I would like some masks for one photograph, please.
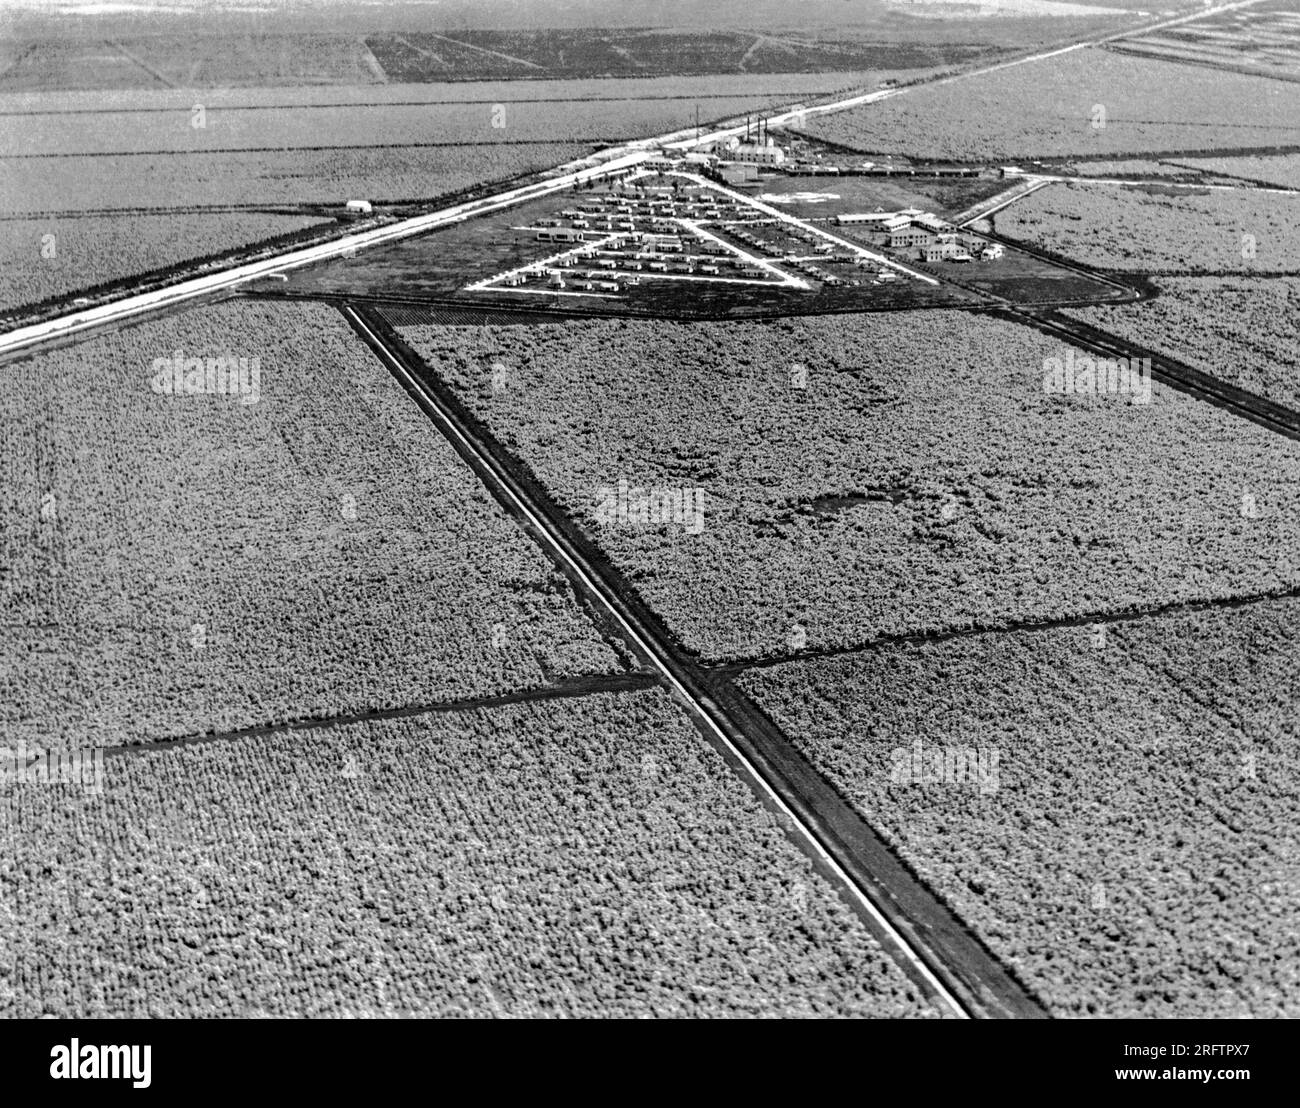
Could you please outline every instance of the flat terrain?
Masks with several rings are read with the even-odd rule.
[[[1239,274],[1300,271],[1300,194],[1267,193],[1253,190],[1172,189],[1156,184],[1129,187],[1071,182],[1044,187],[994,216],[995,229],[1006,236],[1101,269],[1154,273]]]
[[[1224,148],[1295,146],[1300,143],[1300,85],[1125,55],[1101,48],[1086,47],[1017,66],[912,91],[907,95],[808,121],[811,134],[869,153],[902,153],[913,157],[978,161],[1012,161],[1053,156],[1213,151]]]
[[[0,834],[12,847],[0,862],[0,937],[9,955],[0,966],[0,1015],[7,1016],[680,1016],[933,1016],[890,960],[662,691],[455,713],[135,753],[109,759],[102,796],[87,799],[66,786],[11,785],[0,797]]]
[[[1069,310],[1069,314],[1124,339],[1164,352],[1216,377],[1300,412],[1300,282],[1292,278],[1260,279],[1246,278],[1170,278],[1159,278],[1157,298],[1139,305]]]
[[[1299,601],[1291,599],[1107,625],[968,637],[941,643],[887,646],[849,656],[751,671],[739,683],[917,870],[1059,1016],[1125,1018],[1296,1016],[1300,938],[1289,924],[1300,895],[1300,845],[1292,819],[1300,738],[1292,708],[1300,691]]]
[[[98,285],[279,237],[309,228],[328,226],[329,220],[304,216],[224,212],[226,213],[146,216],[90,216],[0,220],[0,310],[62,296]]]
[[[544,686],[566,675],[618,671],[623,664],[590,623],[565,580],[526,539],[330,308],[239,303],[193,310],[3,367],[6,395],[0,451],[4,556],[0,585],[0,712],[6,738],[60,749],[123,744],[305,718],[444,701]],[[154,392],[155,359],[178,357],[259,359],[257,395],[170,395]]]
[[[784,320],[768,324],[572,321],[563,326],[520,328],[407,327],[404,337],[589,535],[689,649],[713,660],[785,653],[797,625],[810,648],[851,646],[885,635],[1015,623],[1286,589],[1299,581],[1296,484],[1300,457],[1297,444],[1157,384],[1146,406],[1122,396],[1045,395],[1044,358],[1066,356],[1066,347],[1026,327],[958,312],[933,311],[921,328],[905,313]],[[630,489],[703,489],[704,522],[695,534],[676,524],[600,523],[598,508],[622,479]],[[1261,508],[1257,519],[1241,517],[1242,491],[1251,491]]]

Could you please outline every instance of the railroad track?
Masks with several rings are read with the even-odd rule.
[[[789,837],[800,846],[937,1010],[951,1018],[1046,1018],[1047,1012],[953,913],[916,877],[875,832],[751,702],[728,683],[706,673],[681,653],[662,624],[592,544],[450,392],[372,307],[343,303],[339,311],[500,502],[604,616],[631,650],[683,707],[704,736],[777,817]]]

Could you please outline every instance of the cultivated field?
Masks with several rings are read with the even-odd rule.
[[[1300,903],[1300,845],[1293,818],[1300,739],[1293,708],[1300,691],[1300,602],[1293,599],[1111,625],[977,636],[940,643],[884,647],[848,657],[782,665],[742,675],[741,685],[1008,966],[1017,971],[1057,1015],[1076,1017],[1293,1017],[1300,1013],[1300,939],[1290,921]]]
[[[211,151],[264,150],[287,151],[317,148],[441,145],[584,142],[613,145],[625,140],[693,127],[697,101],[680,98],[631,99],[603,89],[579,101],[580,90],[560,85],[556,91],[567,103],[558,106],[551,98],[523,98],[516,92],[501,100],[476,99],[464,102],[299,106],[280,109],[205,106],[201,117],[191,104],[177,110],[67,112],[0,117],[0,140],[5,150],[44,157],[61,154],[172,153],[182,155]],[[712,97],[698,102],[701,122],[762,110],[765,106],[787,101],[792,93]]]
[[[421,717],[145,752],[108,760],[102,798],[83,797],[71,786],[8,785],[0,795],[0,833],[11,846],[0,860],[0,943],[0,1016],[820,1016],[922,1016],[934,1014],[852,915],[663,692],[656,690]]]
[[[190,260],[238,248],[328,222],[317,218],[229,212],[220,214],[197,214],[133,217],[127,216],[0,220],[0,310],[33,303]]]
[[[279,152],[198,153],[187,155],[133,156],[77,156],[0,160],[0,191],[11,214],[116,210],[145,212],[179,206],[342,204],[351,197],[378,200],[429,200],[473,186],[539,170],[583,156],[590,148],[572,144],[513,145],[505,144],[394,149],[349,148]]]
[[[0,725],[7,739],[63,748],[132,742],[309,717],[430,703],[543,686],[562,676],[622,668],[561,579],[331,308],[230,303],[163,319],[5,366],[0,454],[0,515],[5,553],[0,581]],[[233,393],[181,395],[158,391],[159,359],[246,359]],[[222,388],[214,381],[187,377],[183,385]]]
[[[1300,272],[1300,196],[1248,190],[1167,188],[1156,184],[1130,187],[1099,184],[1061,183],[1040,189],[993,216],[995,229],[1003,235],[1101,269],[1156,273],[1207,273]]]
[[[1069,356],[1068,348],[1025,327],[957,312],[931,311],[920,317],[899,313],[785,320],[769,324],[588,322],[530,328],[406,328],[403,335],[600,546],[688,648],[712,659],[786,653],[793,644],[830,648],[908,632],[1004,624],[1293,587],[1300,578],[1300,446],[1156,384],[1149,405],[1132,404],[1127,396],[1045,395],[1044,358]],[[632,490],[702,490],[703,517],[699,527],[601,512],[621,480]],[[1257,518],[1242,518],[1244,491],[1260,505]]]
[[[1161,352],[1248,391],[1300,412],[1300,282],[1294,279],[1204,278],[1161,278],[1156,299],[1136,305],[1074,309],[1066,313],[1120,337]]]
[[[1126,40],[1119,48],[1142,57],[1166,58],[1219,70],[1261,74],[1289,81],[1297,81],[1297,68],[1300,64],[1300,12],[1295,9],[1294,0],[1275,0],[1271,3],[1253,5],[1244,9],[1219,13],[1197,21]]]
[[[932,87],[837,114],[809,119],[808,133],[868,153],[894,152],[916,157],[985,162],[1072,155],[1204,151],[1300,144],[1300,85],[1133,57],[1099,48],[1088,48]]]

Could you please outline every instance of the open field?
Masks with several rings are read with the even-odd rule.
[[[1118,155],[1173,151],[1188,152],[1300,144],[1300,87],[1265,79],[1136,58],[1098,48],[1087,48],[934,87],[809,121],[807,133],[869,153],[903,153],[915,157],[982,162],[1092,154]]]
[[[1094,178],[1105,178],[1125,180],[1160,179],[1167,178],[1190,182],[1201,180],[1220,180],[1215,174],[1204,175],[1200,170],[1190,167],[1196,163],[1135,159],[1110,160],[1080,159],[1067,165],[1052,166],[1050,171],[1064,175]]]
[[[1281,157],[1237,157],[1180,159],[1177,164],[1191,168],[1201,172],[1242,178],[1284,188],[1300,189],[1300,154]]]
[[[219,214],[0,220],[0,311],[68,294],[98,285],[266,240],[328,222],[317,218],[229,212]]]
[[[1300,937],[1290,924],[1300,903],[1300,844],[1293,817],[1300,739],[1293,708],[1300,691],[1300,601],[1290,599],[1113,624],[970,637],[941,643],[887,646],[846,657],[785,664],[741,675],[740,684],[947,902],[1061,1017],[1294,1017],[1300,1013]]]
[[[1137,305],[1074,309],[1065,313],[1127,340],[1157,350],[1248,391],[1300,412],[1300,281],[1290,279],[1202,278],[1160,278],[1157,298]]]
[[[1070,182],[1054,184],[1033,193],[992,217],[998,233],[1100,269],[1154,273],[1271,273],[1300,271],[1300,196],[1243,190],[1211,190],[1169,189],[1156,184],[1131,187]]]
[[[1114,47],[1143,57],[1164,58],[1226,71],[1252,73],[1293,81],[1300,80],[1300,11],[1296,10],[1293,0],[1276,0],[1238,10],[1219,13],[1194,22],[1127,39]]]
[[[169,1016],[924,1016],[933,1014],[891,961],[663,692],[652,691],[443,714],[145,752],[108,760],[102,798],[80,796],[71,785],[8,785],[0,795],[0,832],[11,846],[0,863],[0,902],[14,907],[0,918],[0,1015]]]
[[[433,107],[460,104],[581,103],[589,101],[689,100],[689,112],[693,117],[693,102],[699,100],[703,118],[710,100],[752,97],[756,102],[797,100],[800,96],[816,97],[846,89],[873,86],[883,80],[900,78],[905,71],[877,70],[836,74],[727,75],[663,78],[647,77],[589,80],[481,81],[329,87],[231,87],[47,93],[0,93],[0,115],[107,113],[176,113],[187,121],[197,98],[212,113],[228,110],[275,112],[284,109],[308,112],[354,106],[357,110],[423,104]]]
[[[8,739],[61,748],[143,741],[301,718],[461,699],[547,685],[560,676],[621,669],[619,659],[591,625],[568,584],[510,520],[333,310],[322,307],[228,303],[162,319],[2,367],[5,395],[0,453],[4,555],[0,589],[0,724]],[[202,394],[169,395],[157,359],[245,359],[236,380],[185,377]]]
[[[1065,617],[1290,588],[1300,580],[1300,446],[1157,384],[1145,406],[1122,396],[1045,395],[1044,360],[1071,352],[1038,332],[993,319],[937,310],[920,317],[904,313],[807,318],[763,324],[572,321],[559,328],[404,328],[404,337],[603,550],[688,649],[715,660],[857,644],[880,636]],[[681,525],[634,514],[631,501],[651,490],[697,490],[702,513]],[[614,518],[604,508],[624,480],[627,509]],[[1259,502],[1258,518],[1242,518],[1243,489]]]
[[[328,35],[168,35],[76,41],[39,40],[15,43],[16,57],[0,74],[0,92],[118,89],[358,86],[381,84],[719,75],[836,74],[881,69],[923,71],[997,58],[1005,49],[986,43],[899,43],[802,34],[759,34],[730,31],[703,32],[654,27],[620,31],[583,28],[534,31],[408,31],[360,36]]]
[[[310,203],[342,204],[351,197],[379,200],[429,200],[492,180],[502,180],[571,160],[588,153],[587,147],[561,143],[525,145],[504,144],[397,149],[342,148],[322,151],[203,153],[181,156],[77,156],[0,160],[0,191],[11,214],[110,209],[145,211],[181,205],[272,205]]]
[[[200,116],[192,103],[176,110],[125,110],[0,116],[0,141],[8,159],[18,155],[46,157],[67,154],[168,153],[180,156],[213,151],[261,150],[290,151],[321,147],[450,145],[488,143],[586,142],[613,145],[623,140],[678,130],[694,125],[697,103],[702,122],[753,112],[788,101],[792,93],[726,96],[697,101],[687,98],[629,98],[614,90],[590,90],[584,99],[572,85],[557,88],[567,103],[558,105],[550,98],[521,98],[516,91],[509,99],[369,104],[297,106],[274,110],[204,105]]]

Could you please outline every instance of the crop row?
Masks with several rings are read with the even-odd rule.
[[[82,797],[73,786],[11,785],[0,793],[0,903],[13,907],[0,921],[0,1016],[700,1016],[740,1015],[913,1016],[932,1014],[897,968],[662,690],[353,725],[330,731],[191,746],[109,760],[102,797]]]
[[[88,217],[72,219],[24,219],[0,221],[0,310],[29,304],[213,254],[217,254],[321,224],[318,218],[242,213],[129,217]]]
[[[4,546],[0,601],[6,632],[0,644],[0,725],[8,737],[43,746],[107,745],[302,717],[455,699],[547,684],[551,676],[618,669],[618,660],[595,632],[567,583],[509,518],[332,309],[231,302],[156,321],[7,366],[0,420],[0,517]]]
[[[921,157],[979,161],[1093,154],[1134,154],[1159,151],[1196,151],[1298,143],[1295,121],[1300,114],[1300,87],[1267,79],[1138,58],[1090,47],[950,82],[914,89],[900,96],[808,121],[808,133],[868,152],[897,152]]]
[[[1294,278],[1256,279],[1233,277],[1160,278],[1157,298],[1135,305],[1073,309],[1066,313],[1125,339],[1170,355],[1198,369],[1255,394],[1300,411],[1300,281]]]
[[[1059,1015],[1077,1017],[1272,1017],[1300,1015],[1300,936],[1291,924],[1300,905],[1300,843],[1292,813],[1300,778],[1300,737],[1294,709],[1300,694],[1300,601],[1289,600],[1110,625],[979,636],[937,644],[883,647],[850,657],[791,663],[743,674],[740,684],[925,880]]]
[[[769,324],[570,321],[562,327],[499,328],[414,327],[402,333],[597,543],[688,647],[711,659],[785,653],[793,646],[838,647],[892,634],[1066,616],[1294,586],[1300,578],[1300,446],[1157,384],[1147,405],[1118,394],[1046,394],[1044,369],[1080,354],[1038,332],[999,320],[937,311],[791,319]],[[703,521],[693,528],[661,515],[674,490],[702,505]]]
[[[1300,270],[1300,194],[1284,195],[1245,189],[1197,189],[1158,185],[1130,186],[1066,183],[1039,189],[994,216],[995,227],[1002,234],[1098,268],[1144,272],[1271,272]]]

